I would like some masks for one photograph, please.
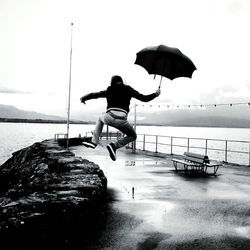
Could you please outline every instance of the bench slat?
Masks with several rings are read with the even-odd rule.
[[[204,160],[202,159],[192,157],[188,156],[184,156],[184,159],[188,161],[191,161],[196,163],[203,164],[204,162]]]
[[[172,159],[173,162],[176,162],[182,164],[191,166],[196,164],[194,164],[194,163],[181,160],[177,159]]]
[[[200,154],[188,152],[184,152],[184,155],[191,156],[192,157],[205,159],[204,158],[208,156]]]
[[[204,162],[209,163],[209,159],[207,155],[203,155],[195,153],[188,152],[184,152],[184,156],[191,157],[199,159],[202,159]]]

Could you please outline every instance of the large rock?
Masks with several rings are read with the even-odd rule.
[[[13,153],[13,156],[3,164],[0,168],[0,238],[4,238],[7,242],[10,238],[16,237],[20,240],[24,241],[25,237],[21,232],[32,233],[33,241],[39,234],[43,234],[43,239],[46,239],[46,230],[50,227],[55,227],[58,233],[65,225],[73,223],[81,218],[83,224],[86,225],[85,231],[90,223],[91,216],[93,217],[96,210],[104,202],[107,189],[107,180],[99,166],[94,163],[82,158],[77,157],[71,152],[60,146],[52,140],[47,140],[40,143],[36,143],[28,147]],[[37,230],[39,228],[44,228],[35,235],[33,229]],[[56,226],[61,224],[61,229]],[[27,242],[23,242],[25,247]],[[37,250],[37,245],[33,247]]]

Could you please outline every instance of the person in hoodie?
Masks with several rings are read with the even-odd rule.
[[[115,128],[122,132],[125,136],[119,139],[115,143],[111,143],[107,145],[111,160],[116,161],[116,150],[122,147],[131,142],[136,140],[137,135],[134,129],[130,124],[127,119],[131,99],[134,98],[139,100],[143,102],[148,102],[154,99],[160,95],[161,91],[159,89],[154,93],[148,95],[144,95],[140,93],[128,85],[125,85],[123,81],[121,76],[115,75],[112,76],[110,86],[105,90],[98,92],[90,93],[81,97],[80,101],[85,104],[86,101],[93,99],[102,98],[106,98],[107,104],[106,112],[101,115],[98,119],[96,123],[95,129],[91,141],[87,141],[83,142],[83,145],[94,149],[98,144],[100,135],[101,135],[104,124],[106,124]]]

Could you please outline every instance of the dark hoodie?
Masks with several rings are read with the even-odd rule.
[[[91,99],[104,98],[108,99],[107,100],[107,109],[116,108],[122,109],[126,111],[126,112],[130,112],[129,111],[130,102],[131,98],[135,98],[143,102],[147,102],[152,100],[157,97],[157,94],[155,93],[148,95],[144,95],[135,90],[131,87],[129,85],[125,85],[122,81],[122,79],[118,76],[113,76],[111,81],[111,85],[105,90],[103,91],[92,93],[86,95],[81,98],[81,101],[84,102]]]

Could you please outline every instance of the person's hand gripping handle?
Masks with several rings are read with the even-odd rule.
[[[161,94],[161,91],[160,86],[155,93],[157,97]]]
[[[81,103],[86,104],[85,101],[84,97],[81,97],[80,99]]]

